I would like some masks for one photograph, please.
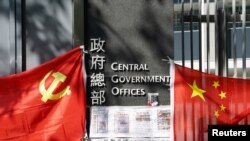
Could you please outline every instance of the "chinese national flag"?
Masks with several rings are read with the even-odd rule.
[[[250,80],[238,79],[217,76],[215,75],[204,73],[194,70],[177,65],[172,65],[175,69],[171,69],[171,73],[174,78],[173,87],[171,90],[171,105],[173,105],[173,141],[207,141],[208,135],[208,125],[229,124],[250,124],[249,112],[250,113],[250,94],[248,90],[250,86]]]
[[[0,140],[3,141],[80,141],[84,134],[85,122],[85,110],[86,106],[85,101],[85,92],[83,80],[82,63],[82,57],[81,50],[79,47],[73,49],[67,53],[37,67],[22,73],[0,77]]]

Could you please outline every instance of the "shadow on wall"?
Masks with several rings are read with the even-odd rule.
[[[72,28],[72,0],[45,0],[41,1],[33,0],[26,0],[26,41],[27,47],[26,45],[27,59],[27,68],[33,67],[39,64],[49,60],[63,53],[72,48],[73,42],[72,44],[73,39]]]
[[[101,5],[91,4],[87,4],[89,8],[88,9],[88,14],[87,18],[88,22],[87,32],[89,37],[87,37],[88,39],[93,38],[100,37],[106,41],[108,43],[114,43],[117,45],[112,45],[108,44],[108,48],[113,48],[106,52],[107,57],[108,56],[109,56],[109,60],[113,61],[114,60],[119,60],[128,61],[123,63],[129,63],[129,61],[133,61],[135,63],[139,63],[138,59],[137,59],[139,54],[135,54],[134,49],[133,51],[134,46],[132,42],[126,37],[128,36],[123,36],[124,34],[119,31],[116,27],[117,24],[116,21],[112,20],[112,17],[105,17],[108,15],[103,15],[100,6],[105,7],[109,7],[113,8],[111,4],[110,0],[102,0],[102,4]],[[108,10],[104,12],[111,12]],[[116,8],[112,11],[115,12]],[[113,22],[113,24],[111,23],[109,22]]]
[[[25,22],[26,31],[22,31],[27,35],[24,37],[26,41],[26,46],[24,47],[26,52],[26,57],[27,69],[34,67],[51,59],[63,53],[72,48],[73,43],[72,20],[72,0],[45,0],[41,1],[33,0],[26,0],[25,7],[25,18],[22,19],[21,14],[17,12],[16,19],[16,25],[20,30],[22,21],[23,19]],[[0,41],[1,48],[5,49],[8,52],[9,58],[4,61],[10,62],[8,61],[15,58],[15,53],[10,52],[10,44],[15,41],[15,34],[9,31],[9,29],[14,29],[14,19],[10,19],[10,15],[14,16],[14,8],[16,3],[17,9],[21,10],[22,0],[15,1],[9,0],[11,1],[0,1],[0,25],[7,23],[7,27],[0,26],[0,28],[8,28],[6,29],[0,29],[7,32],[0,33],[3,37],[5,33],[10,34],[9,36],[5,35],[8,41],[2,41],[3,42],[1,45],[1,38]],[[18,34],[16,39],[21,41],[21,31],[15,31]],[[13,24],[13,28],[8,27]],[[13,41],[10,39],[13,38]]]
[[[166,10],[162,11],[158,11],[161,9],[156,9],[154,5],[155,5],[156,2],[150,0],[146,0],[145,7],[144,5],[144,9],[141,13],[142,15],[142,19],[141,25],[138,25],[138,30],[142,37],[144,41],[151,45],[151,49],[150,47],[150,52],[156,52],[153,54],[160,54],[160,56],[168,56],[173,59],[173,47],[170,46],[168,47],[165,46],[173,44],[173,40],[172,42],[173,36],[172,31],[167,31],[172,29],[165,30],[169,27],[173,27],[172,23],[173,19],[171,16],[165,16],[167,15]],[[164,6],[166,5],[164,0],[158,0],[158,5]],[[170,9],[168,13],[171,13]]]
[[[132,0],[128,0],[125,2],[122,0],[88,0],[86,3],[88,11],[86,15],[87,25],[85,28],[87,37],[85,42],[88,43],[88,47],[90,47],[90,38],[97,38],[99,37],[105,40],[107,48],[105,53],[107,61],[106,62],[105,76],[109,78],[106,79],[110,81],[110,76],[115,73],[110,68],[110,63],[117,61],[121,63],[127,64],[131,63],[138,64],[144,63],[148,64],[150,68],[150,72],[140,72],[140,75],[165,74],[167,73],[167,64],[161,61],[162,58],[167,58],[167,56],[173,58],[173,32],[172,23],[173,17],[168,15],[173,13],[171,5],[167,4],[168,1],[164,0],[150,1],[152,0],[140,0],[136,1]],[[149,91],[157,91],[158,86],[150,85],[148,87]],[[122,103],[118,97],[115,101],[110,102],[115,104]],[[133,97],[126,97],[126,101],[132,101],[136,102]],[[113,82],[107,81],[107,86],[113,86]],[[127,87],[123,84],[116,84],[117,87]],[[144,84],[135,84],[139,87],[144,87]],[[107,88],[107,92],[111,92],[110,88]],[[108,102],[112,100],[107,98],[106,101]],[[91,65],[91,62],[87,63]]]
[[[164,7],[166,0],[159,0],[155,1],[145,0],[144,4],[139,7],[141,10],[140,12],[136,11],[138,15],[131,15],[135,17],[124,17],[119,20],[118,16],[123,17],[125,11],[119,10],[119,6],[116,8],[112,7],[114,5],[111,0],[103,0],[97,4],[91,4],[92,2],[87,3],[88,7],[87,22],[87,31],[88,35],[87,39],[99,37],[103,38],[107,43],[108,48],[112,48],[105,53],[108,57],[109,61],[117,60],[121,60],[125,63],[141,63],[142,58],[146,60],[150,55],[145,53],[150,53],[153,55],[157,55],[165,57],[169,56],[173,59],[173,47],[172,49],[173,42],[172,40],[173,36],[172,29],[167,29],[172,26],[172,20],[171,16],[167,16],[166,10],[162,12],[163,11],[159,11],[165,8]],[[130,9],[133,10],[132,4]],[[161,9],[158,5],[162,5]],[[102,9],[99,7],[107,7]],[[119,12],[123,14],[123,15],[119,15]],[[124,7],[120,6],[121,8],[125,9]],[[112,12],[118,14],[112,14]],[[114,15],[114,17],[109,16]]]
[[[14,12],[10,11],[10,5],[9,1],[0,1],[0,75],[5,75],[10,73],[10,26],[9,22],[10,18],[10,15],[13,15],[13,13]]]

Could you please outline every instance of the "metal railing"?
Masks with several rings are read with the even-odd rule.
[[[186,66],[187,57],[185,52],[189,49],[190,55],[190,67],[194,69],[194,61],[198,62],[194,58],[193,27],[194,23],[198,23],[199,44],[199,48],[198,55],[199,53],[198,65],[200,71],[206,71],[207,73],[211,73],[211,50],[212,48],[211,41],[214,40],[213,53],[215,67],[214,68],[215,75],[228,76],[229,62],[229,56],[231,56],[231,63],[233,63],[232,76],[237,77],[240,68],[241,76],[243,78],[247,78],[247,48],[246,43],[247,39],[246,30],[246,24],[250,19],[250,15],[247,14],[247,6],[250,5],[250,1],[242,0],[198,0],[198,2],[193,2],[193,0],[189,0],[188,3],[182,0],[181,3],[177,3],[174,8],[175,12],[180,14],[181,36],[181,65]],[[190,42],[189,48],[185,47],[187,46],[184,41],[186,36],[184,35],[185,29],[185,23],[189,23]],[[237,23],[243,25],[241,26],[242,34],[242,40],[237,40],[236,27]],[[242,45],[241,48],[241,55],[239,58],[236,53],[239,48],[237,48],[237,45],[240,41]],[[229,30],[228,24],[232,24],[232,31],[229,35],[228,28]],[[240,57],[242,62],[240,67],[238,61]],[[198,13],[194,14],[194,10],[198,11]],[[211,30],[214,30],[214,33],[210,33]],[[215,26],[210,26],[212,22]],[[231,36],[232,33],[232,40],[230,40]],[[230,45],[233,47],[229,47],[229,41]],[[206,38],[201,38],[204,36]]]

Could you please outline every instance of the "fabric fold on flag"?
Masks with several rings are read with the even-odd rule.
[[[250,80],[225,77],[205,73],[185,67],[172,63],[171,66],[171,76],[173,77],[172,81],[171,92],[171,102],[173,118],[172,126],[173,128],[172,137],[174,141],[207,141],[208,125],[212,125],[225,124],[229,125],[238,124],[250,124],[250,102],[249,91],[246,89],[250,87]]]
[[[86,108],[84,80],[82,65],[82,52],[80,48],[76,47],[68,52],[34,68],[21,73],[0,77],[0,140],[9,141],[80,141],[84,135],[85,123],[85,114]]]

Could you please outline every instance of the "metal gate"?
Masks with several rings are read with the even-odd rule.
[[[247,41],[250,30],[248,29],[250,17],[250,0],[184,0],[175,0],[174,11],[175,9],[175,34],[180,34],[179,38],[174,40],[180,40],[179,49],[175,43],[175,55],[179,53],[180,58],[176,59],[180,64],[209,73],[213,73],[217,75],[233,77],[239,77],[246,78],[250,76],[249,72],[250,66],[248,58],[250,57],[249,41]],[[198,39],[193,37],[198,35]]]

